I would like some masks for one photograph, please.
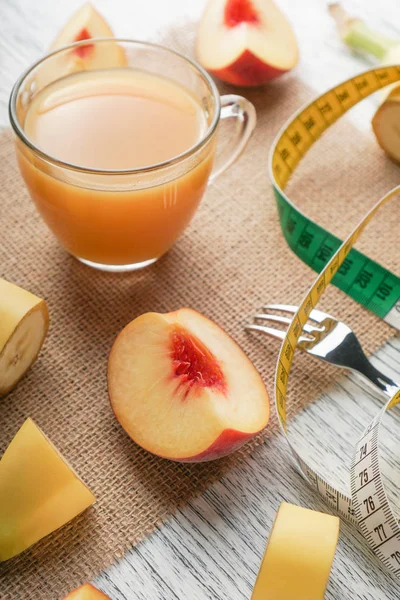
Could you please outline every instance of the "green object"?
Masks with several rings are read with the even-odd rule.
[[[291,201],[284,192],[287,183],[303,157],[322,134],[344,114],[364,98],[380,89],[400,81],[400,65],[396,66],[378,67],[360,74],[336,86],[304,107],[287,122],[272,145],[270,159],[270,173],[278,209],[281,228],[288,245],[301,260],[317,272],[322,270],[342,243],[340,239],[304,215]],[[400,331],[400,278],[379,264],[353,248],[331,282],[360,304],[396,328]],[[345,218],[340,213],[338,219]]]
[[[400,299],[400,278],[355,249],[352,249],[332,281],[332,283],[363,306],[383,319],[387,315]],[[290,248],[301,260],[315,271],[320,272],[342,244],[341,240],[305,216],[290,203],[286,199],[278,187],[274,185],[274,191],[279,213],[280,224],[285,238]]]
[[[364,52],[372,55],[381,61],[384,59],[389,49],[394,46],[399,45],[399,41],[394,40],[369,28],[363,21],[357,19],[350,22],[342,38],[345,43],[354,50]]]

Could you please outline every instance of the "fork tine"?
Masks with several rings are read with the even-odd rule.
[[[262,332],[270,336],[281,340],[285,339],[286,334],[284,331],[276,329],[261,325],[251,324],[249,324],[245,326],[245,330],[248,331],[253,331]]]
[[[278,315],[260,314],[261,313],[254,315],[254,319],[277,322],[278,323],[290,325],[292,321],[292,319],[282,316]],[[303,331],[311,334],[318,331],[318,332],[323,331],[317,327],[307,324],[303,325]]]
[[[247,324],[244,329],[247,331],[253,331],[265,333],[271,337],[284,341],[286,334],[286,332],[281,330],[269,327],[263,325],[251,324]],[[305,336],[300,336],[298,343],[299,345],[303,342],[310,342]]]
[[[297,312],[298,306],[293,305],[277,304],[271,304],[269,305],[263,306],[263,310],[279,310],[284,312],[288,312],[293,314]],[[310,314],[309,318],[313,320],[319,324],[327,318],[333,319],[332,316],[317,309],[313,309]]]
[[[270,304],[263,306],[263,310],[279,310],[292,313],[296,313],[298,309],[298,306],[293,305],[279,304]]]

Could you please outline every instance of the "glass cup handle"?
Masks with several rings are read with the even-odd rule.
[[[236,127],[234,136],[230,143],[226,145],[225,149],[217,155],[213,170],[210,176],[209,181],[211,182],[228,168],[239,156],[245,148],[254,129],[256,124],[256,112],[252,103],[245,98],[241,96],[230,94],[232,95],[225,95],[221,97],[221,110],[220,119],[236,119]]]

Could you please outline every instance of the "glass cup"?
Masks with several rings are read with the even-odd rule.
[[[107,271],[130,271],[150,265],[169,250],[185,229],[196,211],[208,183],[232,164],[244,148],[255,126],[256,119],[254,106],[243,97],[235,95],[220,96],[211,78],[199,65],[178,53],[158,45],[123,39],[92,39],[73,44],[49,54],[26,71],[15,84],[10,97],[10,119],[14,131],[18,163],[28,190],[40,214],[61,245],[80,261],[92,267]],[[95,169],[58,160],[35,145],[24,132],[24,121],[30,105],[38,92],[46,86],[71,74],[71,54],[79,48],[79,56],[85,56],[85,46],[102,58],[101,62],[79,60],[74,63],[75,70],[134,69],[168,78],[186,88],[198,101],[206,119],[207,129],[200,140],[181,154],[163,162],[145,167],[120,170]],[[220,119],[234,120],[233,139],[216,155],[216,137]]]

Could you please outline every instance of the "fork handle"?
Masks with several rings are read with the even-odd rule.
[[[399,386],[397,383],[374,367],[364,353],[360,344],[354,333],[351,332],[347,337],[348,344],[347,349],[351,348],[350,352],[346,352],[346,360],[342,362],[340,359],[340,355],[336,348],[333,352],[335,355],[335,364],[339,364],[342,363],[342,366],[357,372],[370,381],[373,385],[381,390],[387,396],[392,397],[395,392],[399,390]],[[329,352],[326,356],[326,360],[330,362]]]
[[[365,363],[359,364],[358,368],[352,367],[353,371],[357,372],[372,383],[375,387],[379,388],[383,393],[389,397],[393,396],[395,392],[399,390],[399,386],[391,379],[385,375],[377,369],[370,363],[368,359],[365,359]]]

